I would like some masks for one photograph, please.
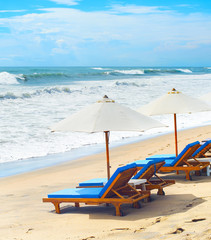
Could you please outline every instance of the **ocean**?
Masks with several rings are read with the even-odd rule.
[[[104,137],[103,133],[96,133],[92,134],[73,132],[51,132],[49,127],[70,115],[77,112],[84,107],[99,100],[105,95],[119,103],[131,108],[135,110],[164,94],[174,88],[188,95],[195,97],[200,97],[210,92],[211,86],[211,67],[190,67],[186,68],[180,67],[108,67],[0,67],[0,173],[0,177],[3,177],[48,166],[89,154],[100,151],[104,151]],[[133,141],[144,140],[142,139],[169,132],[173,132],[173,115],[161,115],[152,117],[169,126],[168,127],[156,129],[151,129],[144,132],[112,132],[110,136],[110,146],[115,146]],[[203,112],[205,113],[183,114],[179,114],[178,118],[178,130],[182,129],[210,124],[211,122],[211,112]]]

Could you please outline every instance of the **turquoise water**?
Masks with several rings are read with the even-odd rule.
[[[64,67],[0,67],[0,73],[6,72],[10,74],[16,78],[19,83],[27,85],[50,85],[54,84],[58,85],[65,84],[76,81],[103,80],[121,79],[130,77],[137,78],[149,76],[158,76],[180,74],[211,74],[211,67],[207,67],[191,68],[192,67],[186,68],[182,67],[172,68],[159,67],[155,68],[127,67]],[[2,77],[1,75],[0,80],[1,84]]]

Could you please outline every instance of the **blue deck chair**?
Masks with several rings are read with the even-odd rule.
[[[197,160],[192,157],[193,153],[201,146],[199,142],[197,141],[187,145],[181,152],[178,156],[173,158],[174,157],[169,156],[169,153],[166,158],[165,155],[155,155],[147,158],[146,160],[159,159],[165,160],[165,163],[160,169],[161,172],[183,171],[186,173],[186,178],[187,180],[191,180],[190,172],[192,171],[196,171],[198,172],[203,169],[208,167],[209,166],[209,162],[201,162]]]
[[[200,158],[209,157],[211,156],[205,154],[208,153],[211,149],[211,140],[209,140],[204,143],[197,149],[196,150],[192,155],[190,158]],[[146,160],[148,160],[161,159],[165,161],[168,160],[173,160],[177,157],[176,156],[175,154],[157,154],[159,155],[154,155],[146,158]],[[198,141],[197,143],[199,143]]]
[[[134,208],[139,208],[139,201],[146,198],[147,200],[150,196],[150,191],[137,190],[130,186],[128,182],[137,170],[137,166],[135,163],[123,167],[119,167],[114,173],[104,187],[100,188],[76,188],[66,189],[49,194],[47,198],[43,198],[43,202],[50,202],[54,204],[56,213],[60,213],[60,203],[66,202],[70,202],[75,203],[75,207],[79,207],[79,204],[82,203],[94,205],[105,204],[110,204],[114,205],[116,211],[115,212],[117,216],[122,216],[122,212],[120,208],[121,204],[132,204]]]
[[[165,193],[163,189],[163,188],[171,185],[175,183],[175,181],[173,180],[165,180],[156,175],[156,172],[166,163],[162,160],[158,159],[156,160],[149,160],[151,161],[145,160],[139,160],[134,162],[137,166],[137,171],[134,175],[132,179],[146,179],[147,182],[146,182],[145,186],[147,190],[158,189],[157,195],[164,195]],[[87,188],[98,187],[102,187],[106,184],[107,180],[107,178],[97,178],[79,183],[79,187],[84,187],[82,188],[89,187]],[[134,186],[138,189],[139,189],[143,186],[139,185]],[[155,179],[151,179],[154,175]]]
[[[201,158],[210,157],[210,155],[206,155],[209,151],[210,153],[211,147],[211,140],[209,140],[207,141],[200,146],[193,154],[192,156],[195,158]]]

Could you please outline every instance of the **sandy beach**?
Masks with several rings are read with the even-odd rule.
[[[177,239],[192,240],[196,239],[205,240],[211,239],[211,177],[206,176],[205,173],[201,176],[192,176],[192,181],[185,180],[185,175],[181,173],[177,176],[175,173],[167,174],[161,174],[161,176],[176,180],[176,184],[169,187],[165,188],[165,196],[156,195],[156,190],[152,191],[152,201],[147,203],[142,203],[142,208],[138,209],[134,209],[127,205],[122,208],[126,216],[120,217],[114,216],[114,208],[103,206],[83,206],[80,208],[75,208],[70,204],[61,204],[61,214],[55,214],[54,207],[51,203],[43,203],[42,198],[47,196],[47,194],[61,189],[75,187],[79,182],[96,177],[106,177],[106,166],[105,153],[100,153],[95,155],[82,158],[56,166],[32,172],[10,177],[0,179],[0,185],[1,193],[0,197],[1,203],[0,234],[0,240],[36,240],[41,239],[58,240],[77,240],[104,239],[108,240],[121,239]],[[110,152],[111,166],[111,173],[113,173],[117,167],[131,162],[135,160],[144,159],[148,156],[156,154],[174,153],[174,135],[172,133],[143,141],[114,148]],[[187,144],[197,140],[200,141],[211,137],[211,126],[206,126],[180,131],[178,133],[179,153]]]

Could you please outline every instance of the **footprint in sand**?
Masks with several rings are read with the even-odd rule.
[[[135,232],[133,233],[136,233],[144,231],[146,228],[141,228],[133,231]]]
[[[186,223],[190,223],[194,222],[203,221],[207,219],[205,218],[200,218],[196,219],[192,219],[191,221],[187,221]]]
[[[198,219],[192,219],[192,223],[193,222],[203,221],[207,219],[205,218],[200,218]]]
[[[128,228],[114,228],[116,229],[111,229],[110,231],[123,230],[131,230]]]
[[[95,238],[95,236],[91,236],[86,238],[80,239],[83,240],[89,240]]]
[[[162,221],[164,221],[168,219],[167,217],[157,217],[155,220],[155,222],[152,222],[151,225],[153,225]]]
[[[194,207],[194,206],[199,204],[203,201],[202,200],[201,198],[196,198],[192,200],[192,202],[185,206],[188,207]]]
[[[184,231],[186,231],[182,228],[177,228],[175,231],[170,233],[171,234],[179,234],[183,232]]]
[[[157,223],[161,222],[161,217],[158,218],[157,217],[155,223]]]
[[[192,202],[191,204],[186,205],[186,207],[192,207],[193,206]]]
[[[148,154],[148,156],[154,155],[154,154],[158,152],[156,151],[153,152]]]
[[[15,195],[13,194],[9,194],[5,195],[7,197],[11,197]]]
[[[35,229],[32,228],[30,228],[25,232],[28,233],[30,232]]]

